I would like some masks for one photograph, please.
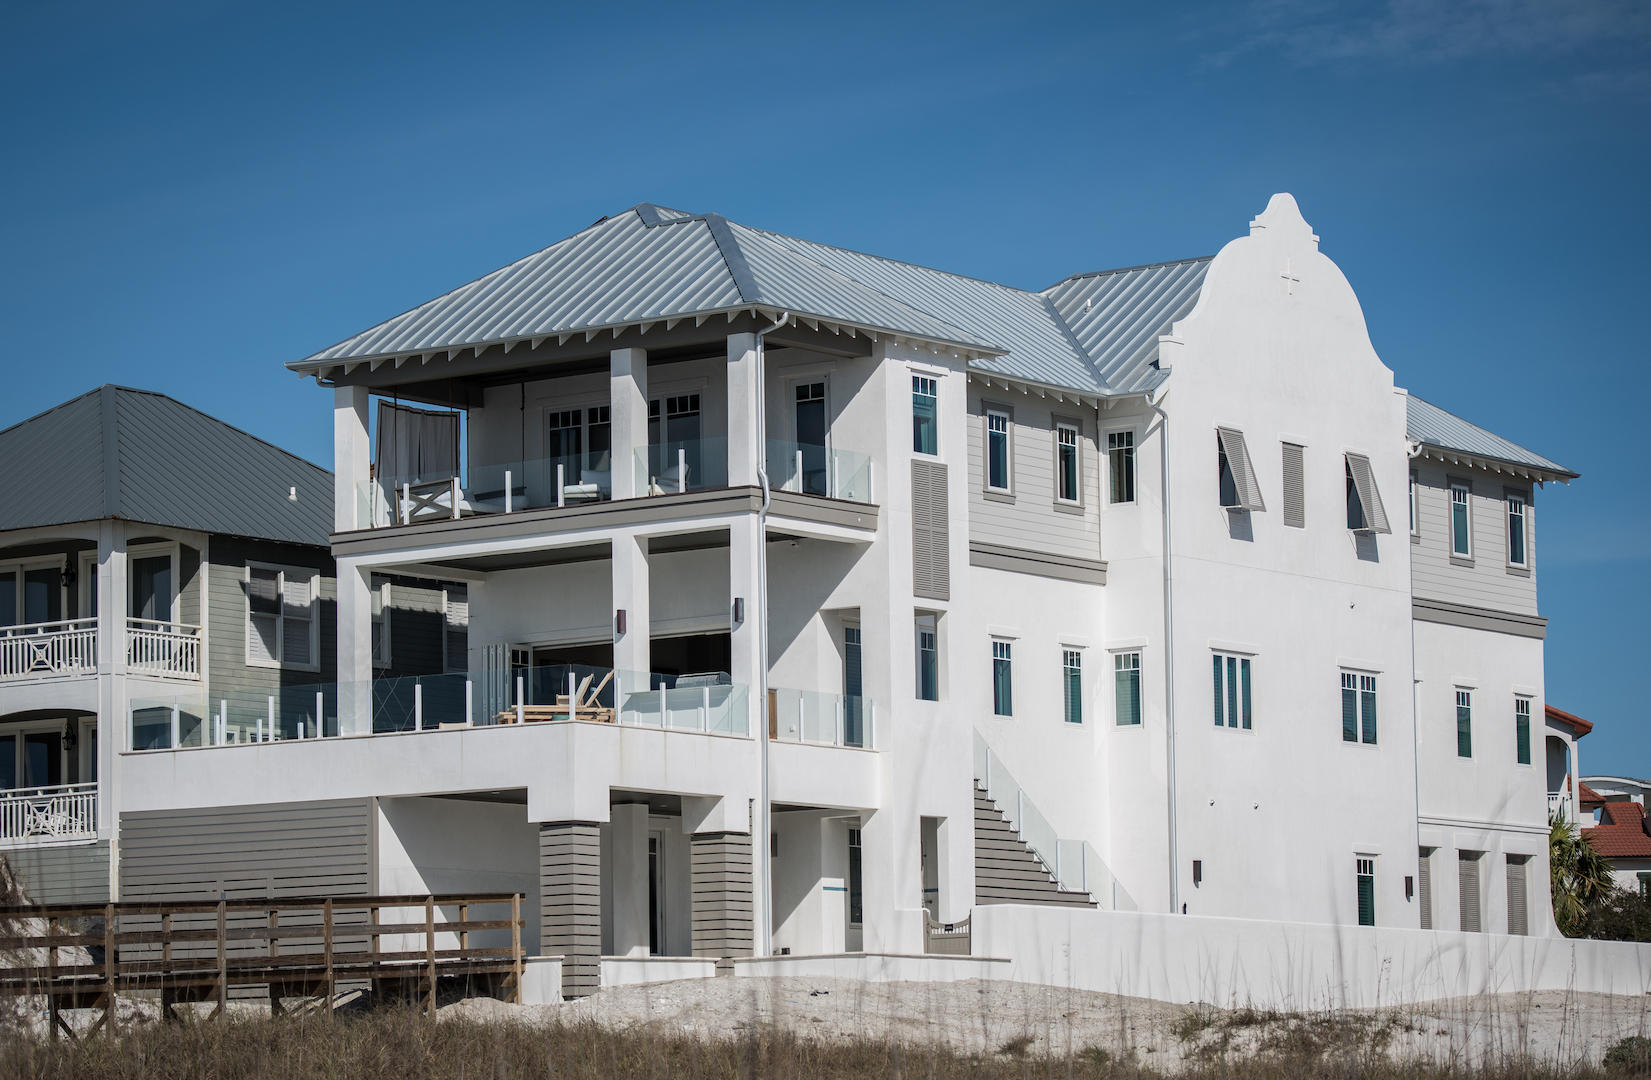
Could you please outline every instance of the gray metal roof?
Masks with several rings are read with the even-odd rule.
[[[0,531],[111,518],[206,532],[326,547],[333,521],[331,472],[162,394],[108,384],[0,432],[0,458],[9,465],[0,475]],[[297,487],[298,501],[288,500],[289,489]]]
[[[1560,479],[1576,478],[1579,474],[1411,394],[1407,399],[1407,427],[1409,436],[1425,446],[1515,465]]]
[[[1158,338],[1194,309],[1212,256],[1074,276],[1044,291],[1056,314],[1069,328],[1074,338],[1095,365],[1100,379],[1117,391],[1135,391],[1153,388],[1165,377],[1154,365],[1158,355]]]

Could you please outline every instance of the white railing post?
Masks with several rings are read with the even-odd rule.
[[[576,711],[578,703],[575,698],[576,682],[576,674],[571,667],[568,676],[568,720],[573,720],[576,716]]]
[[[317,691],[315,696],[316,702],[315,718],[316,726],[316,738],[324,737],[324,691]],[[302,723],[300,719],[300,738],[302,738]]]
[[[513,483],[512,470],[507,469],[504,473],[504,486],[505,514],[513,513]]]
[[[708,685],[701,687],[700,728],[701,732],[709,732],[710,720],[710,689]]]
[[[465,683],[465,726],[474,726],[473,705],[473,681],[466,676]]]
[[[403,525],[410,523],[410,516],[411,512],[410,503],[410,484],[405,481],[402,485],[402,499],[399,516]]]
[[[678,493],[683,493],[686,489],[686,459],[684,446],[678,446],[677,454]]]
[[[840,498],[840,466],[839,455],[833,451],[829,458],[829,472],[827,488],[828,494],[834,498]]]
[[[876,503],[874,482],[875,474],[875,462],[868,459],[867,466],[867,503]]]
[[[556,469],[556,477],[557,507],[561,508],[565,506],[565,488],[564,473],[565,469],[564,464],[559,462]]]
[[[421,731],[424,730],[422,697],[422,684],[415,680],[414,689],[415,723],[415,730]]]
[[[218,745],[222,745],[227,742],[227,699],[221,698],[218,720]]]
[[[269,695],[267,700],[268,708],[268,720],[267,735],[268,741],[276,741],[277,737],[276,730],[276,723],[275,700],[273,695]]]
[[[175,703],[170,710],[170,748],[175,749],[179,748],[181,737],[180,708]]]
[[[668,726],[667,721],[667,692],[666,688],[662,683],[658,689],[660,721],[660,726],[662,729]]]
[[[525,723],[524,692],[524,681],[523,676],[517,674],[515,682],[515,711],[517,724]]]
[[[835,698],[834,720],[835,726],[833,745],[841,746],[845,745],[845,708],[846,702],[842,696],[838,694]]]
[[[800,492],[805,492],[805,488],[803,479],[804,455],[800,445],[795,452],[795,466],[794,479],[795,487],[791,489]]]

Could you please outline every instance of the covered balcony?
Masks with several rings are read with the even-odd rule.
[[[46,843],[91,839],[97,833],[97,725],[93,715],[43,716],[31,711],[0,717],[0,845]]]

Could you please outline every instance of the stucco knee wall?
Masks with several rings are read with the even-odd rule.
[[[1456,996],[1548,989],[1640,995],[1651,991],[1651,945],[1569,939],[1273,922],[1156,914],[991,905],[973,910],[973,955],[1008,958],[1013,980],[1180,1002],[1300,1010],[1403,1004]]]

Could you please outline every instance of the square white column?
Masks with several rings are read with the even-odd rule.
[[[372,734],[372,665],[370,572],[352,560],[340,559],[337,565],[337,637],[338,723],[340,735]]]
[[[610,351],[611,492],[614,499],[624,499],[646,494],[638,485],[637,453],[647,447],[647,351],[636,347]]]
[[[613,805],[610,812],[610,830],[612,861],[609,880],[612,884],[613,947],[615,955],[641,957],[650,955],[648,836],[648,808],[646,804]]]
[[[759,443],[758,411],[760,407],[758,380],[758,339],[754,333],[729,334],[727,341],[727,428],[728,484],[732,486],[756,486],[761,449]]]
[[[620,534],[612,540],[612,603],[614,667],[620,685],[618,695],[649,689],[641,679],[651,670],[650,570],[647,538]],[[620,611],[625,611],[625,628],[621,633],[616,622]]]
[[[334,389],[334,486],[335,530],[342,531],[371,526],[372,498],[367,490],[370,468],[370,446],[368,436],[368,415],[369,391],[362,386],[341,386]]]

